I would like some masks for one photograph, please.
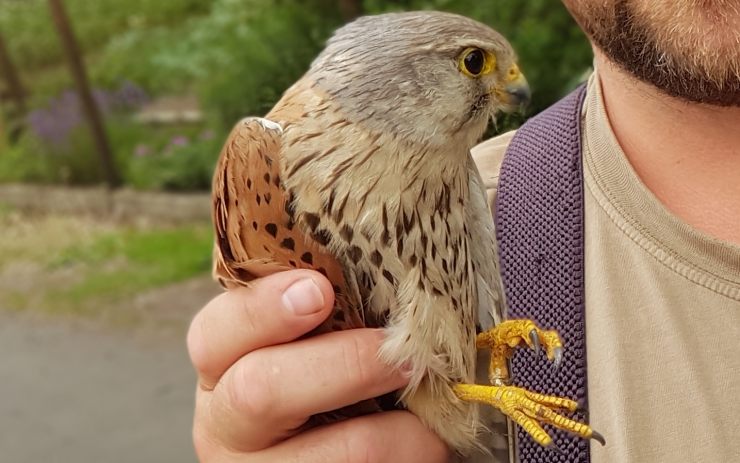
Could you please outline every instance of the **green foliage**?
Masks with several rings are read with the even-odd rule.
[[[87,53],[94,51],[107,43],[110,38],[121,31],[177,23],[183,18],[208,12],[209,2],[201,0],[170,0],[166,1],[150,0],[64,0],[66,10],[73,23],[74,30],[82,49]],[[62,58],[54,26],[50,14],[47,0],[3,0],[0,10],[0,29],[8,38],[10,51],[22,68],[38,68],[60,63]]]
[[[129,161],[126,177],[128,183],[135,188],[179,191],[186,190],[206,190],[210,189],[213,172],[221,146],[223,137],[208,134],[192,141],[182,136],[177,137],[181,140],[186,140],[182,146],[171,143],[152,152],[143,151],[146,145],[140,145],[133,151],[146,154],[135,155]]]
[[[31,139],[27,134],[24,135],[18,143],[3,148],[0,152],[0,182],[39,182],[48,177],[48,172],[50,167],[44,158],[37,155],[39,151],[36,147],[36,140]]]
[[[263,115],[271,108],[285,90],[305,72],[333,29],[341,23],[333,1],[281,1],[255,0],[249,1],[217,0],[208,19],[199,24],[199,34],[195,35],[193,48],[207,51],[200,67],[203,72],[199,87],[203,100],[225,126],[230,126],[240,118],[249,115]]]

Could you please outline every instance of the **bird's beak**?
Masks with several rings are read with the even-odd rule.
[[[504,84],[502,89],[497,92],[497,96],[503,105],[505,111],[515,111],[528,104],[531,98],[531,92],[527,81],[515,63],[507,73]]]

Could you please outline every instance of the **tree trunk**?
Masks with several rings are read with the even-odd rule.
[[[363,14],[362,0],[339,0],[339,8],[343,19],[348,22]]]
[[[93,139],[100,158],[106,181],[110,188],[115,188],[121,185],[121,177],[115,165],[100,111],[93,97],[78,45],[72,29],[62,0],[48,0],[54,22],[80,98],[85,115],[88,121]]]
[[[9,113],[8,133],[10,141],[15,141],[21,134],[23,125],[22,122],[26,109],[25,101],[26,93],[21,83],[15,66],[11,58],[2,35],[0,33],[0,73],[6,82],[6,86],[8,99],[12,101],[15,109]],[[0,94],[0,99],[5,96]]]

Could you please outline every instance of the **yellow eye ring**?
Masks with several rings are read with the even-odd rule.
[[[496,64],[496,60],[493,54],[482,49],[474,47],[471,47],[464,50],[461,54],[458,61],[458,67],[461,72],[467,76],[473,78],[477,78],[492,72]]]

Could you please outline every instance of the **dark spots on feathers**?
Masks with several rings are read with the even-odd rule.
[[[255,221],[253,221],[252,224],[253,229],[256,230],[258,229],[258,223]]]
[[[271,177],[269,173],[265,173],[263,177],[264,181],[269,184],[271,180]]]
[[[350,246],[347,250],[346,253],[349,259],[355,264],[357,264],[361,258],[362,258],[363,254],[362,250],[357,246],[352,245],[354,246]]]
[[[309,213],[304,213],[303,215],[303,219],[304,219],[306,223],[312,231],[315,231],[318,226],[320,222],[320,218],[317,214]]]
[[[251,189],[252,185],[252,182],[250,178],[248,178],[246,182],[247,188],[250,189]]]
[[[395,286],[396,285],[396,281],[392,274],[387,270],[383,270],[382,275],[383,273],[384,278],[393,285]]]
[[[336,197],[336,190],[332,189],[327,200],[324,205],[324,210],[327,214],[331,214],[331,212],[334,206],[334,204]]]
[[[315,241],[321,245],[324,246],[328,245],[331,240],[331,233],[327,230],[322,228],[318,229],[311,235],[314,241]]]
[[[415,213],[412,211],[409,216],[406,215],[406,211],[404,210],[402,216],[403,214],[403,228],[405,233],[408,235],[413,228],[415,224]]]
[[[305,253],[301,255],[301,261],[302,261],[307,264],[312,265],[313,263],[313,257],[311,253],[309,252],[305,252]]]
[[[284,209],[287,215],[292,219],[294,218],[295,214],[294,202],[295,198],[294,194],[291,190],[288,195],[288,199],[286,201],[284,205]]]
[[[311,156],[307,155],[300,159],[293,165],[291,169],[290,168],[289,176],[293,175],[313,158],[313,156]],[[315,152],[314,155],[316,154]]]
[[[349,225],[345,224],[341,227],[340,231],[340,235],[347,243],[351,243],[353,238],[354,231],[353,230]]]
[[[334,218],[335,223],[339,224],[342,220],[344,215],[344,209],[346,206],[349,197],[349,193],[345,195],[342,201],[336,211],[334,211],[333,220]]]
[[[384,230],[381,236],[381,243],[382,243],[384,247],[388,247],[390,245],[391,241],[391,237],[389,232],[386,228],[386,230]]]
[[[269,223],[265,225],[265,230],[274,238],[276,238],[277,234],[277,225],[273,223]]]
[[[288,249],[292,251],[295,247],[295,243],[293,238],[288,237],[283,240],[280,244],[280,246],[286,249]]]
[[[371,262],[377,267],[378,267],[382,264],[383,258],[381,253],[377,250],[374,250],[370,257]]]

